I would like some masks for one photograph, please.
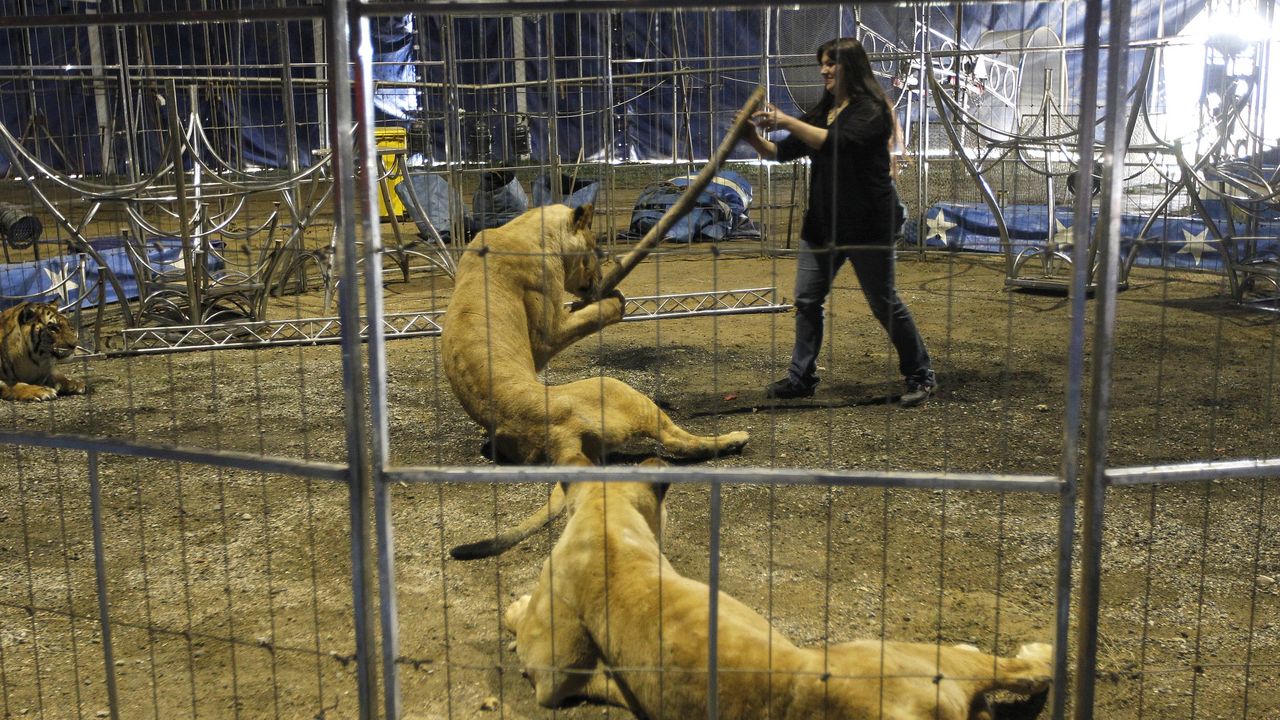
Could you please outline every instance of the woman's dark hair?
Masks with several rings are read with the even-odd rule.
[[[851,37],[841,37],[823,43],[816,51],[817,62],[821,63],[828,54],[843,71],[839,74],[843,81],[845,94],[850,98],[860,95],[868,96],[882,103],[893,122],[894,130],[891,145],[897,144],[898,128],[894,106],[873,72],[869,57],[861,42]],[[825,125],[826,113],[835,106],[835,96],[829,91],[824,90],[822,98],[816,107],[801,118],[809,124]]]

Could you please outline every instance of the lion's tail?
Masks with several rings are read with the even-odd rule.
[[[458,560],[471,560],[499,555],[548,525],[563,512],[565,505],[565,489],[563,483],[556,483],[547,502],[541,507],[517,525],[501,532],[493,538],[457,546],[450,550],[451,557]]]

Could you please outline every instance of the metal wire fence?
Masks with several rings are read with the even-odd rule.
[[[1227,277],[1160,267],[1127,271],[1123,294],[1105,273],[1118,270],[1119,231],[1100,222],[1093,244],[1104,260],[1068,268],[1062,293],[1009,291],[1006,261],[927,248],[931,203],[983,201],[960,159],[929,111],[911,119],[917,162],[898,181],[919,217],[918,244],[900,255],[897,283],[928,340],[942,386],[921,413],[897,408],[899,369],[850,272],[838,278],[830,299],[819,393],[798,404],[765,399],[759,389],[786,371],[792,334],[789,304],[805,189],[802,170],[755,162],[736,164],[755,184],[756,237],[663,246],[625,283],[629,320],[572,347],[542,370],[548,384],[608,376],[626,381],[696,433],[751,432],[743,454],[658,469],[636,465],[650,444],[613,448],[606,465],[587,469],[488,462],[484,435],[460,409],[441,366],[440,324],[467,229],[466,205],[490,173],[598,180],[603,247],[620,254],[636,196],[650,183],[694,170],[737,103],[699,101],[810,72],[808,50],[766,46],[758,56],[635,48],[619,57],[618,16],[634,10],[698,47],[723,47],[722,9],[608,5],[588,11],[521,3],[464,3],[453,16],[415,4],[279,3],[264,6],[100,7],[101,18],[22,0],[0,22],[19,50],[0,66],[0,98],[30,110],[0,149],[11,163],[1,199],[45,220],[51,236],[25,249],[6,244],[5,268],[74,252],[172,271],[138,298],[63,265],[60,302],[80,325],[82,355],[58,367],[89,384],[88,396],[0,406],[0,705],[7,717],[542,717],[502,616],[514,599],[533,590],[560,525],[492,561],[456,562],[448,549],[508,528],[549,498],[554,482],[673,482],[659,548],[679,573],[742,602],[795,644],[826,650],[853,639],[906,640],[1008,655],[1028,641],[1055,644],[1052,717],[1274,717],[1280,560],[1275,528],[1277,325],[1239,306]],[[431,173],[453,186],[447,238],[421,236],[390,186]],[[924,51],[954,52],[921,5],[900,48],[877,40],[877,67],[919,73]],[[1013,159],[987,169],[1005,204],[1081,203]],[[647,119],[668,118],[657,166],[633,164],[622,106],[645,99]],[[373,62],[390,27],[424,50],[411,62]],[[39,118],[90,108],[108,122],[52,132]],[[379,104],[412,103],[420,117],[388,136]],[[794,10],[752,4],[766,41]],[[1101,42],[1125,47],[1124,35],[1094,36],[1078,52],[1096,74]],[[1097,202],[1102,215],[1124,206],[1107,174]],[[1102,81],[1101,107],[1122,106],[1118,84]],[[688,678],[670,667],[643,667],[673,684]],[[212,281],[241,268],[235,293]],[[710,715],[721,700],[704,665]],[[836,11],[834,34],[863,10]],[[557,716],[596,716],[598,708],[568,708]],[[464,55],[491,36],[494,54]],[[1109,113],[1102,127],[1123,128],[1123,113]]]

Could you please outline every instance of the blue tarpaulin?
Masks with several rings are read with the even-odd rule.
[[[83,306],[98,305],[98,269],[102,266],[88,253],[79,253],[19,263],[0,264],[0,309],[26,301],[54,302],[64,307],[78,303],[83,299]],[[119,281],[126,296],[131,299],[138,297],[137,275],[121,238],[102,238],[90,241],[106,266]],[[159,273],[179,268],[182,257],[180,238],[157,238],[148,243],[147,254],[150,266]],[[110,304],[119,300],[115,289],[109,281],[105,286],[105,303]],[[207,254],[210,270],[216,270],[220,264],[215,255]]]
[[[1195,217],[1162,217],[1155,220],[1137,250],[1133,265],[1143,266],[1223,271],[1225,259],[1221,243],[1202,219]],[[1003,251],[995,218],[985,204],[935,203],[925,213],[925,245],[932,248],[995,253]],[[1013,205],[1002,209],[1012,254],[1017,254],[1028,249],[1045,247],[1048,241],[1049,211],[1045,205]],[[1255,241],[1251,252],[1263,257],[1280,258],[1280,221],[1267,221],[1258,228],[1258,235],[1267,237]],[[1127,257],[1147,220],[1146,216],[1126,214],[1121,216],[1121,257]],[[1053,215],[1056,245],[1066,246],[1072,243],[1074,218],[1072,207],[1055,208]],[[1243,234],[1243,228],[1228,232],[1229,222],[1224,215],[1212,218],[1219,231],[1228,237]],[[907,226],[907,241],[914,243],[918,240],[916,224],[910,221]],[[1246,241],[1235,239],[1233,247],[1236,257],[1243,257]],[[1092,222],[1096,230],[1097,216],[1095,212]]]
[[[700,194],[688,214],[675,222],[667,232],[664,240],[686,242],[723,240],[732,237],[758,237],[758,229],[747,219],[746,210],[752,199],[752,187],[744,176],[729,170],[720,170]],[[681,176],[649,185],[642,190],[636,201],[626,235],[630,237],[643,237],[685,192],[693,180],[693,176]]]

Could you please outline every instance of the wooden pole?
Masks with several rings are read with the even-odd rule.
[[[602,281],[599,291],[599,297],[607,296],[663,238],[669,229],[691,210],[697,198],[708,185],[728,155],[737,144],[744,130],[749,126],[751,114],[764,99],[765,89],[758,86],[738,113],[729,131],[711,158],[678,199],[644,236],[617,264]]]

